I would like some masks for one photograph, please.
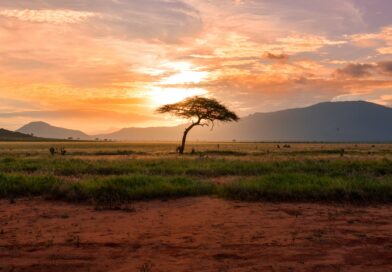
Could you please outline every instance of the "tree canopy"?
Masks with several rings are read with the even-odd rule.
[[[169,113],[181,118],[188,119],[193,119],[195,122],[200,121],[200,125],[207,125],[216,121],[228,122],[233,121],[238,121],[239,117],[233,112],[229,110],[215,99],[200,97],[196,96],[194,97],[188,98],[180,102],[172,104],[165,105],[157,109],[157,113]]]
[[[157,109],[157,113],[169,113],[175,116],[185,119],[192,120],[192,124],[185,129],[182,141],[182,144],[179,151],[182,154],[184,151],[186,138],[189,131],[195,126],[207,126],[211,124],[213,126],[215,121],[228,122],[234,121],[238,121],[239,117],[233,112],[229,110],[215,99],[208,98],[196,96],[195,97],[191,97],[177,103],[164,105]]]

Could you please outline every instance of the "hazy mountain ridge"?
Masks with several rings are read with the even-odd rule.
[[[257,113],[243,119],[243,121],[237,124],[231,124],[217,129],[214,139],[218,140],[221,135],[225,135],[232,134],[237,140],[246,141],[254,140],[267,141],[339,141],[392,141],[392,109],[390,108],[367,102],[357,101],[359,102],[329,102],[317,104],[309,107],[303,108],[286,110],[270,113]]]
[[[75,139],[86,140],[90,140],[93,138],[82,131],[69,129],[53,126],[44,122],[30,122],[16,131],[27,134],[32,134],[42,138],[61,139],[67,139],[71,138],[77,140]]]
[[[0,141],[34,141],[39,140],[41,139],[30,135],[29,135],[17,132],[11,131],[4,129],[0,128]]]
[[[387,107],[372,103],[359,101],[351,102],[326,102],[303,108],[291,109],[267,113],[256,113],[243,118],[237,123],[216,124],[213,130],[207,127],[197,127],[192,130],[189,136],[189,140],[224,141],[236,140],[241,141],[316,141],[335,142],[340,141],[344,142],[355,141],[392,141],[392,108]],[[69,130],[59,128],[58,133],[51,135],[42,133],[31,123],[17,131],[33,134],[41,137],[65,139],[69,137],[84,139],[92,139],[96,138],[105,139],[140,141],[178,141],[182,135],[185,125],[170,127],[132,128],[125,128],[113,133],[90,136],[79,131]],[[34,131],[27,128],[35,127]],[[61,135],[60,130],[67,134]],[[69,132],[79,132],[73,135]]]

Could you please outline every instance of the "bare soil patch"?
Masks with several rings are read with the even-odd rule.
[[[115,210],[97,209],[90,205],[80,205],[36,199],[19,199],[14,203],[0,199],[0,271],[46,271],[50,272],[85,271],[237,271],[392,271],[392,207],[387,205],[367,207],[317,204],[279,203],[253,203],[229,201],[207,197],[200,197],[165,201],[153,201],[133,203],[129,208]]]

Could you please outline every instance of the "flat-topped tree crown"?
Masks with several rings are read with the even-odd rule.
[[[220,103],[215,99],[208,98],[195,96],[195,97],[188,98],[182,101],[177,103],[164,105],[157,109],[157,113],[169,113],[176,116],[181,118],[186,119],[192,120],[192,124],[185,129],[181,145],[179,149],[179,153],[183,154],[185,147],[186,138],[189,131],[195,126],[207,126],[211,124],[213,126],[215,121],[228,122],[234,121],[238,121],[239,117],[233,112],[228,109]]]
[[[169,113],[184,119],[195,119],[195,123],[200,119],[200,122],[205,121],[212,123],[217,120],[218,121],[227,122],[234,121],[238,121],[239,117],[233,112],[229,110],[215,99],[213,99],[195,96],[195,97],[188,98],[180,102],[172,104],[168,104],[161,107],[157,109],[157,113]],[[209,123],[204,123],[205,125]]]

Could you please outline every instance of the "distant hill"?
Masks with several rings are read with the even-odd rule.
[[[3,129],[0,129],[0,141],[33,141],[40,140],[42,139],[33,136],[17,132],[15,132]]]
[[[314,141],[337,142],[366,141],[370,142],[377,141],[392,141],[392,109],[372,103],[360,101],[353,102],[329,102],[317,104],[306,108],[292,109],[269,113],[257,113],[242,119],[242,121],[236,124],[230,124],[221,126],[212,133],[210,138],[215,140],[232,138],[242,141],[258,140],[259,141]],[[195,137],[201,137],[200,130],[195,135]]]
[[[309,141],[332,142],[392,142],[392,108],[387,107],[372,103],[361,101],[352,101],[348,102],[326,102],[303,108],[291,109],[268,113],[256,113],[243,118],[237,123],[216,124],[213,130],[207,127],[195,127],[189,134],[189,140],[212,141],[294,141],[305,142]],[[58,128],[42,122],[34,122],[23,127],[17,131],[29,134],[33,134],[40,137],[66,139],[70,137],[77,139],[88,140],[97,138],[126,141],[179,141],[186,125],[171,127],[131,128],[125,128],[113,133],[90,136],[80,131]]]
[[[185,126],[177,126],[175,127],[161,127],[139,128],[125,128],[118,131],[108,134],[97,135],[94,137],[101,139],[108,139],[124,141],[175,141],[179,139],[181,135],[179,134],[184,130]],[[205,139],[207,139],[209,135],[206,135]]]
[[[304,108],[292,109],[268,113],[257,113],[243,118],[237,123],[217,124],[212,131],[206,127],[202,128],[198,127],[191,131],[189,139],[194,140],[227,141],[235,140],[240,141],[321,141],[325,142],[380,141],[392,141],[392,108],[387,107],[372,103],[361,101],[350,101],[348,102],[326,102]],[[97,137],[119,140],[179,140],[185,126],[153,128],[126,128],[114,133],[99,136]]]
[[[44,122],[31,122],[16,131],[27,134],[32,134],[38,137],[56,139],[67,139],[71,138],[75,140],[77,139],[84,140],[89,140],[93,138],[83,132],[78,130],[74,130],[58,127],[56,127]]]

